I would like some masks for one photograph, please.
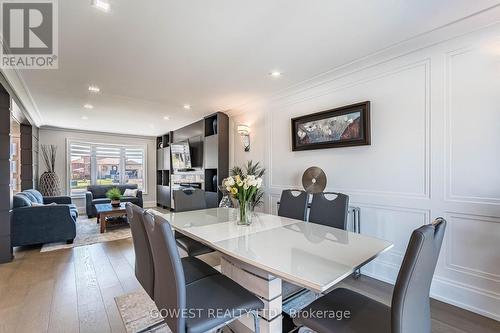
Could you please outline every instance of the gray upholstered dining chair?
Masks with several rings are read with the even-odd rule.
[[[155,282],[154,301],[161,313],[165,314],[164,319],[173,333],[200,333],[214,330],[223,326],[243,314],[250,313],[254,316],[255,332],[259,332],[259,319],[257,311],[264,308],[263,302],[257,297],[229,278],[219,273],[205,277],[188,284],[184,275],[184,269],[176,245],[171,226],[166,219],[147,211],[144,216],[146,231],[150,241],[155,269]]]
[[[433,275],[435,270],[447,222],[442,218],[438,218],[431,224],[423,226],[413,231],[394,287],[391,308],[370,298],[345,288],[338,288],[313,302],[300,311],[294,319],[294,323],[299,326],[305,326],[319,333],[334,332],[413,333],[431,333],[430,305],[429,294]],[[310,314],[325,311],[350,310],[350,318],[339,320],[335,318],[312,318]]]
[[[308,193],[302,190],[296,190],[290,189],[288,190],[283,190],[280,198],[278,210],[278,216],[306,221],[307,209],[309,197]],[[285,302],[305,289],[301,287],[283,280],[282,283],[282,297]]]
[[[135,275],[137,279],[149,296],[153,299],[154,293],[154,269],[151,251],[143,220],[143,209],[136,205],[128,202],[126,205],[127,217],[131,230],[133,245],[135,256]]]
[[[347,224],[349,198],[346,194],[331,192],[324,192],[320,193],[314,193],[313,196],[309,213],[309,222],[320,224],[341,229],[346,230]],[[330,200],[328,197],[331,196],[336,196]]]
[[[207,209],[206,202],[205,191],[195,188],[180,188],[182,189],[174,190],[173,193],[175,211],[178,212]]]
[[[144,224],[144,210],[140,207],[131,203],[126,203],[127,217],[130,225],[134,248],[135,258],[135,276],[148,295],[153,299],[154,297],[154,265],[150,243]],[[186,281],[188,284],[210,275],[218,274],[218,271],[204,262],[194,257],[186,257],[181,259]]]
[[[205,191],[194,188],[182,188],[184,189],[175,190],[173,193],[175,212],[182,212],[196,210],[206,209],[206,202]],[[178,246],[184,250],[189,256],[197,256],[212,252],[215,250],[178,232],[175,232],[175,238]]]
[[[288,190],[283,190],[281,196],[278,209],[278,216],[286,217],[301,220],[306,220],[307,209],[309,196],[307,192],[300,190],[296,190],[290,189]]]

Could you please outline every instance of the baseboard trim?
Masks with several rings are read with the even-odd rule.
[[[475,313],[492,319],[500,322],[500,313],[494,311],[500,308],[500,299],[491,295],[486,292],[482,292],[475,290],[441,277],[434,276],[431,288],[430,297],[437,300]],[[377,274],[372,271],[367,271],[366,269],[362,269],[362,274],[381,281],[394,285],[395,281],[393,281],[386,276]]]
[[[464,309],[492,319],[500,322],[500,312],[497,311],[500,309],[500,299],[484,292],[480,292],[470,288],[465,287],[459,284],[444,278],[435,276],[431,288],[431,297],[435,299]],[[446,296],[444,295],[454,295],[454,297]]]

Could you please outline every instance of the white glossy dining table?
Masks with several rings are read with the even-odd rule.
[[[328,291],[356,270],[393,246],[390,242],[361,234],[321,225],[264,213],[254,213],[251,226],[237,225],[238,210],[231,208],[214,208],[185,212],[157,213],[169,221],[175,230],[204,244],[221,253],[221,271],[263,299],[267,311],[262,314],[261,326],[262,332],[281,332],[281,279],[319,293]],[[252,324],[242,319],[242,324],[252,329]]]

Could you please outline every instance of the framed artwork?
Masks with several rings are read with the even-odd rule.
[[[298,117],[291,119],[292,141],[292,151],[356,146],[365,145],[370,145],[370,102],[366,101],[325,111]]]

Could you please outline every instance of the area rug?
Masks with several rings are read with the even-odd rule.
[[[156,305],[142,288],[141,290],[116,297],[115,298],[116,303],[127,333],[145,332],[158,333],[170,333],[171,331],[166,324],[159,324],[162,320],[155,316],[158,312]],[[151,330],[147,328],[152,327]]]
[[[43,245],[40,252],[47,252],[56,250],[65,249],[97,243],[113,241],[132,237],[131,236],[130,227],[125,222],[115,226],[108,224],[106,232],[100,234],[100,227],[95,218],[90,218],[84,217],[78,217],[76,224],[76,236],[72,244],[66,244],[66,242],[52,243],[48,243]]]
[[[166,324],[156,318],[158,311],[155,304],[143,289],[138,290],[138,291],[115,297],[115,303],[116,303],[127,333],[170,333],[172,332]],[[225,326],[217,331],[210,331],[207,333],[235,333],[229,326]]]

